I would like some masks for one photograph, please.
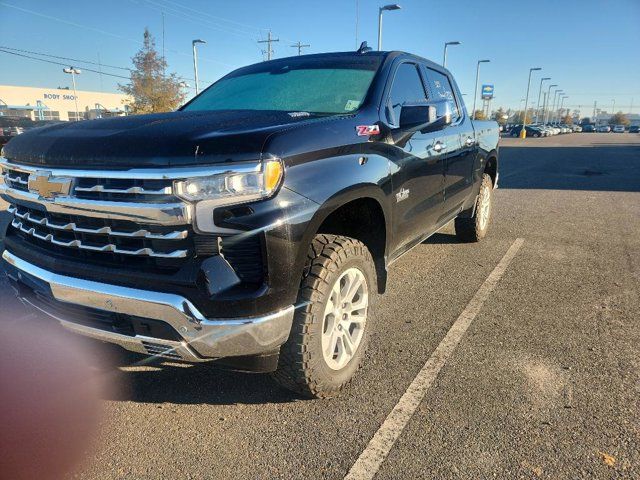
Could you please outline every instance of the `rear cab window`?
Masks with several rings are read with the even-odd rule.
[[[453,116],[452,120],[454,124],[461,119],[461,110],[459,107],[453,87],[447,75],[443,73],[428,67],[424,67],[427,73],[427,83],[434,100],[447,100],[450,105]]]

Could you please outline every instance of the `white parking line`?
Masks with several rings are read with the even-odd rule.
[[[376,474],[405,427],[421,402],[429,388],[448,359],[451,355],[478,313],[524,242],[523,238],[517,238],[503,257],[478,290],[474,296],[454,323],[444,338],[422,368],[357,460],[346,476],[344,480],[357,480],[372,479]]]

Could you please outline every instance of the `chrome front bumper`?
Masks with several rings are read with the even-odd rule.
[[[163,321],[173,327],[181,337],[181,342],[139,335],[131,336],[78,324],[58,316],[35,304],[25,297],[19,298],[55,318],[65,327],[79,334],[119,345],[130,351],[185,360],[195,362],[227,357],[252,355],[270,352],[276,349],[286,341],[290,333],[294,312],[293,305],[265,316],[239,319],[206,319],[191,302],[182,296],[101,283],[55,274],[27,262],[5,250],[2,257],[17,273],[16,281],[20,282],[25,274],[46,284],[54,298],[58,301],[106,311]]]

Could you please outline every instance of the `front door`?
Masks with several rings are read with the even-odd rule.
[[[445,159],[455,142],[442,139],[438,132],[425,133],[417,132],[407,138],[384,145],[385,155],[391,162],[393,236],[391,244],[392,258],[402,253],[415,244],[434,229],[442,212],[444,189],[444,177]],[[423,76],[417,64],[409,62],[402,62],[396,68],[385,104],[385,111],[383,115],[392,130],[399,126],[400,110],[404,104],[415,104],[428,101]]]

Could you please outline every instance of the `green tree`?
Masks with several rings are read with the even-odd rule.
[[[180,81],[175,73],[166,74],[167,63],[157,52],[154,39],[147,28],[145,28],[143,46],[132,59],[134,68],[131,72],[131,82],[126,85],[118,85],[121,91],[134,99],[131,105],[132,113],[137,114],[155,113],[173,111],[184,101],[185,95],[182,90]]]
[[[619,111],[619,112],[615,114],[610,118],[609,123],[611,125],[622,125],[627,126],[631,123],[630,122],[626,115]]]
[[[506,123],[506,113],[501,106],[493,113],[492,117],[498,124],[503,125]]]

